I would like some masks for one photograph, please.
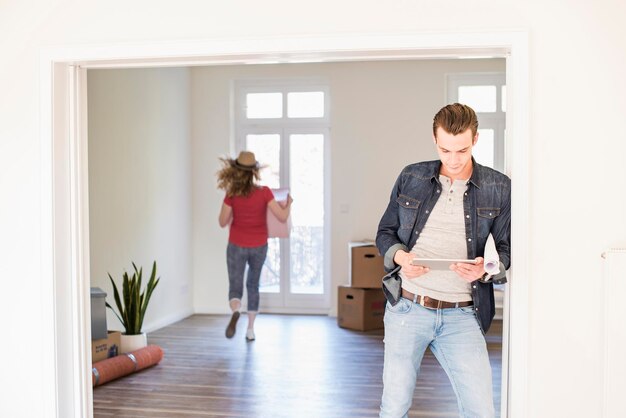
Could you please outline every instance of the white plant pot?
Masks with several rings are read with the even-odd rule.
[[[128,353],[139,349],[147,346],[147,337],[146,333],[140,333],[142,334],[132,335],[121,334],[121,339],[120,343],[121,347],[121,353]]]

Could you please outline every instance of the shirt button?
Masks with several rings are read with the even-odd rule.
[[[489,216],[492,216],[492,213],[490,211]]]
[[[473,240],[470,238],[468,238],[468,241],[470,242]]]
[[[437,193],[440,193],[440,191],[441,190],[437,189]]]
[[[467,196],[467,193],[464,193],[465,196]]]
[[[475,285],[473,285],[473,288],[475,289],[478,287]]]
[[[425,213],[428,214],[429,212],[429,210],[426,210]]]
[[[469,219],[471,217],[469,215],[465,215],[467,216],[465,217]]]
[[[475,309],[475,311],[478,311],[479,310],[477,306]]]
[[[406,205],[409,205],[409,202],[406,202]]]

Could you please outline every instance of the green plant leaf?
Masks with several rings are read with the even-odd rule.
[[[148,303],[154,290],[160,279],[160,278],[156,279],[156,261],[154,261],[153,264],[151,275],[146,287],[145,298],[144,298],[141,310],[141,323],[143,323],[144,316],[147,309]]]
[[[114,299],[119,312],[121,312],[118,314],[107,302],[107,305],[116,315],[124,327],[125,328],[126,328],[126,324],[123,318],[122,319],[123,313],[123,306],[121,302],[119,294],[118,289],[113,279],[109,273],[108,276],[109,277],[113,287],[114,295]]]
[[[106,304],[116,315],[125,328],[125,333],[129,335],[140,334],[149,301],[154,290],[161,278],[156,278],[156,261],[154,261],[150,278],[142,292],[142,282],[143,268],[137,268],[136,264],[132,261],[133,271],[132,277],[125,271],[122,277],[122,298],[121,298],[117,287],[113,279],[109,273],[110,280],[113,286],[114,293],[114,297],[119,313],[116,312],[110,304]]]

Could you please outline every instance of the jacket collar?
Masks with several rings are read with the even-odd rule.
[[[483,166],[479,164],[475,161],[474,157],[472,155],[472,174],[468,182],[472,184],[476,187],[480,189],[481,187]],[[439,176],[441,165],[441,160],[436,160],[432,166],[431,181],[435,181],[440,185]]]
[[[473,167],[472,174],[469,180],[469,182],[479,189],[481,188],[482,178],[482,174],[484,169],[482,165],[478,164],[475,160],[473,156],[472,157],[472,161]]]

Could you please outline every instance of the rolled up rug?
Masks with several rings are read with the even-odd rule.
[[[163,357],[163,350],[158,345],[150,345],[129,353],[123,354],[94,363],[92,369],[92,386],[98,386],[108,382],[146,368],[150,367],[159,363]]]

